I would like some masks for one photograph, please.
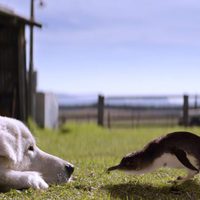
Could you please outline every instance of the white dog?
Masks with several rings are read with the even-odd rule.
[[[47,189],[49,184],[58,184],[66,182],[70,179],[70,177],[74,170],[74,168],[72,164],[59,158],[46,153],[40,150],[37,146],[34,138],[28,128],[21,122],[15,119],[0,116],[0,190],[6,191],[12,188],[15,189],[22,189],[31,187],[37,189]]]

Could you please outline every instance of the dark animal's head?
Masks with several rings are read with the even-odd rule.
[[[141,160],[141,157],[139,152],[135,152],[133,153],[126,155],[128,156],[123,157],[121,161],[118,165],[114,166],[111,167],[107,169],[107,172],[113,171],[113,170],[130,171],[140,170],[142,168],[143,164]]]

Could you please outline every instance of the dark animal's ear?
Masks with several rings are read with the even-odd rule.
[[[4,157],[8,159],[12,162],[16,163],[17,162],[16,151],[18,149],[14,149],[15,144],[13,140],[14,140],[13,136],[6,134],[2,133],[0,136],[0,156],[3,157]]]

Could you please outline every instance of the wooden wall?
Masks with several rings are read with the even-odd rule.
[[[3,115],[17,118],[25,122],[27,117],[26,109],[27,105],[26,88],[27,82],[26,78],[25,49],[24,25],[14,25],[0,24],[0,115]]]

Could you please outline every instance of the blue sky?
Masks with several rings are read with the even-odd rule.
[[[35,30],[35,61],[34,65],[38,72],[38,88],[39,90],[73,94],[94,94],[99,93],[112,95],[113,94],[123,94],[127,95],[142,94],[181,94],[185,93],[192,94],[200,93],[200,13],[200,0],[169,0],[165,1],[155,0],[103,0],[99,1],[95,0],[44,0],[46,5],[43,9],[38,7],[38,0],[35,0],[36,10],[35,14],[37,20],[43,24],[43,30]],[[13,8],[16,12],[25,16],[29,16],[29,0],[1,0],[0,3]],[[27,37],[27,45],[29,41]]]

